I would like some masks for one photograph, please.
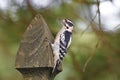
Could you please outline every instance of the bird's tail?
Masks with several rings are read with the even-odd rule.
[[[56,73],[57,68],[59,65],[60,64],[60,60],[58,59],[55,64],[52,71],[52,73],[53,75],[55,71]]]

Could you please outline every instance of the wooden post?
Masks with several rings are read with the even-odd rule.
[[[53,42],[53,38],[54,39],[46,23],[43,18],[40,14],[37,14],[34,19],[33,19],[31,23],[27,28],[23,36],[23,40],[22,38],[20,45],[16,58],[15,66],[17,70],[21,72],[25,80],[53,80],[57,73],[58,74],[61,70],[62,71],[61,65],[58,69],[55,75],[54,76],[50,76],[52,69],[54,65],[53,60],[53,56],[51,47],[47,41],[45,40],[47,39],[51,41],[52,42]]]

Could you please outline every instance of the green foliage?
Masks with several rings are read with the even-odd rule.
[[[103,30],[99,29],[98,24],[96,27],[97,22],[90,22],[89,17],[88,19],[81,16],[94,16],[90,14],[91,12],[85,8],[85,10],[82,8],[85,7],[90,7],[93,5],[97,4],[96,0],[74,0],[69,2],[61,0],[61,3],[56,3],[56,5],[52,5],[52,2],[51,4],[52,6],[48,8],[48,7],[39,10],[34,8],[33,6],[26,3],[26,5],[21,7],[21,6],[14,1],[10,3],[15,3],[10,6],[13,7],[13,6],[17,8],[15,12],[11,12],[13,11],[8,9],[2,10],[0,10],[0,80],[23,80],[22,76],[18,71],[14,69],[15,59],[16,54],[19,46],[20,40],[26,28],[29,24],[33,18],[36,13],[39,13],[43,16],[51,30],[54,35],[59,31],[60,27],[59,19],[64,18],[69,18],[75,22],[73,23],[81,22],[85,22],[85,23],[88,27],[86,30],[82,30],[79,26],[85,26],[82,24],[79,25],[75,24],[75,30],[73,33],[73,40],[70,48],[66,57],[63,62],[63,72],[62,72],[58,75],[57,76],[55,80],[120,80],[120,68],[119,70],[120,62],[120,48],[119,50],[120,42],[120,31],[113,32],[109,31],[110,32],[106,32]],[[86,9],[86,11],[88,11],[83,14],[81,14],[82,11],[83,13]],[[99,26],[101,27],[102,26],[103,28],[103,25]],[[85,70],[83,73],[83,69]]]

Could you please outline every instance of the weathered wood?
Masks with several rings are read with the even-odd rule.
[[[34,19],[33,19],[31,23],[27,28],[23,36],[23,40],[22,38],[19,49],[16,57],[16,61],[15,65],[17,70],[18,70],[22,73],[25,80],[53,80],[54,78],[54,76],[50,77],[51,71],[54,65],[53,60],[53,56],[51,47],[47,41],[45,40],[47,39],[51,41],[52,42],[53,42],[53,38],[54,39],[47,25],[44,20],[40,14],[37,15],[36,15]],[[58,70],[55,75],[61,71],[61,67],[59,67]]]

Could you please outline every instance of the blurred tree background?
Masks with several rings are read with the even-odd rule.
[[[23,34],[27,26],[28,26],[35,15],[35,14],[39,13],[43,16],[51,30],[54,36],[57,33],[61,27],[60,26],[59,19],[65,18],[69,18],[73,21],[75,25],[73,35],[73,40],[70,48],[66,57],[63,62],[63,70],[60,74],[56,76],[55,80],[120,80],[120,26],[120,1],[118,0],[4,0],[0,0],[0,80],[23,80],[22,75],[16,70],[14,65],[15,63],[15,59],[18,48]]]

